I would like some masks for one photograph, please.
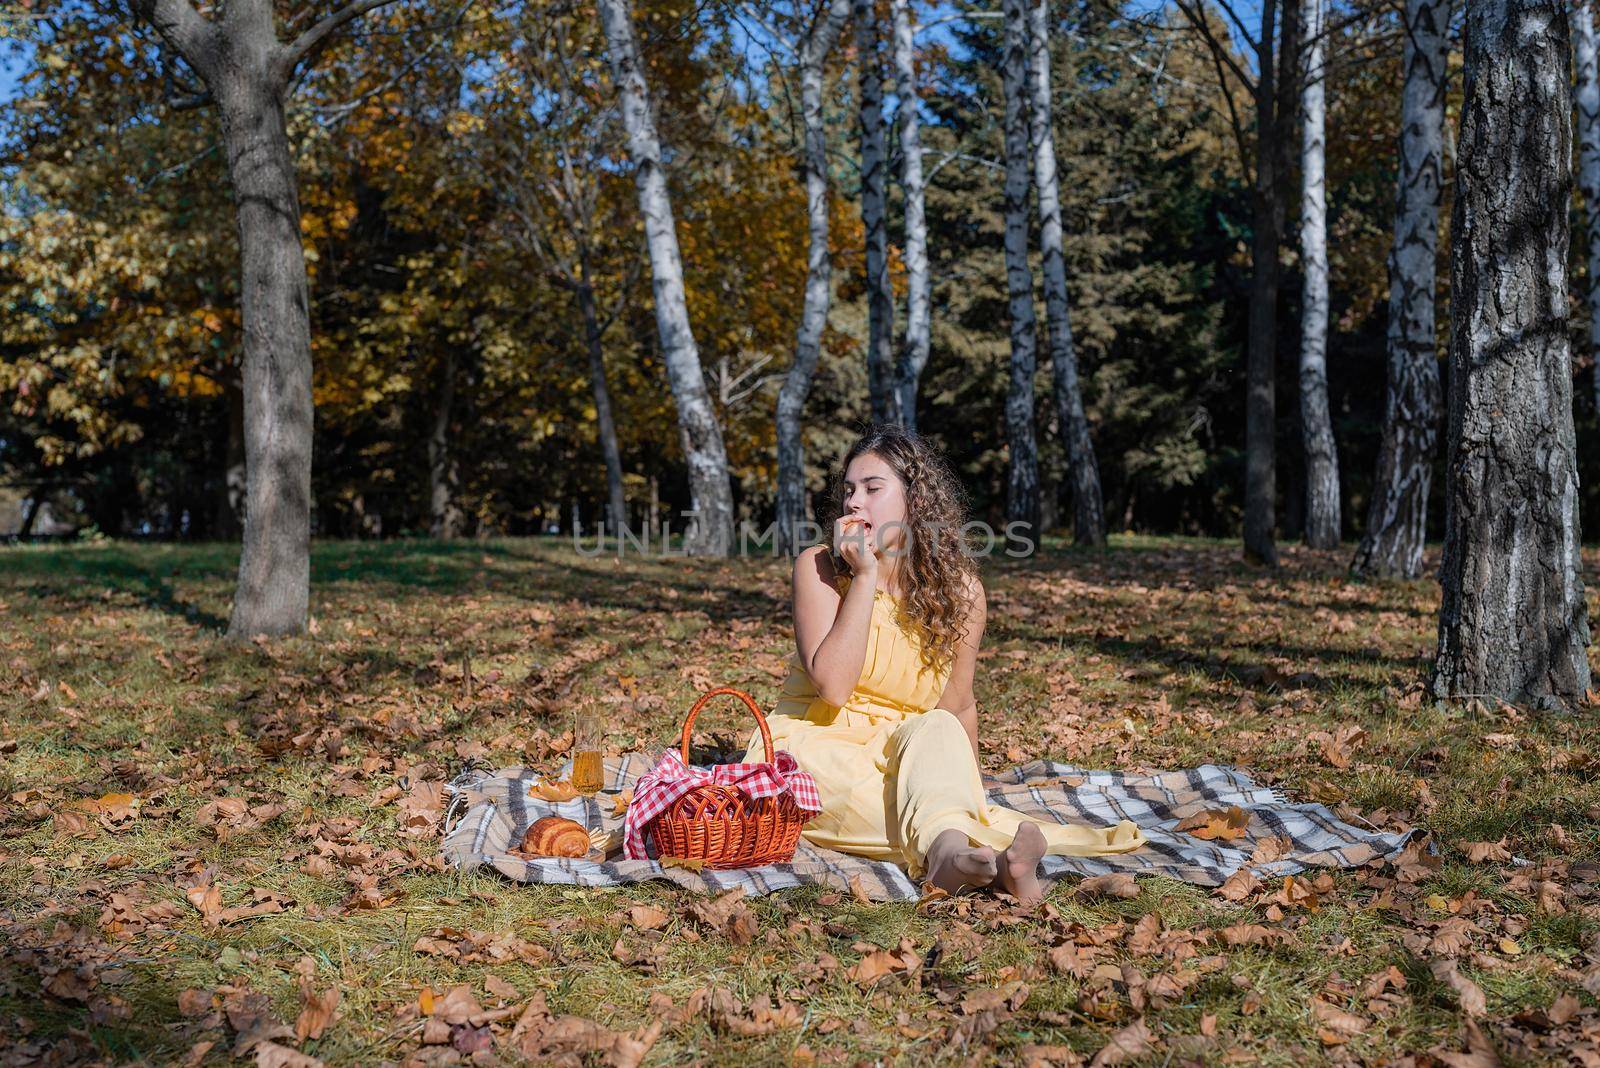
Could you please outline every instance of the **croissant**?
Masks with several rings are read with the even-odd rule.
[[[529,827],[521,843],[520,851],[532,855],[556,857],[581,857],[587,854],[591,847],[591,838],[589,830],[576,821],[562,817],[546,816],[534,821]]]
[[[577,796],[578,792],[576,786],[567,780],[542,780],[532,786],[531,793],[543,800],[557,802],[567,801]]]

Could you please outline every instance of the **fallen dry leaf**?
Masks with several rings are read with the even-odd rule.
[[[255,1061],[257,1068],[322,1068],[324,1062],[318,1058],[303,1053],[290,1047],[271,1041],[263,1041],[255,1046]]]
[[[316,992],[309,977],[302,976],[299,982],[299,994],[302,1006],[294,1028],[297,1042],[320,1038],[333,1019],[340,1000],[340,991],[336,986],[320,993]]]
[[[493,973],[489,973],[485,977],[483,982],[486,992],[505,1001],[514,1001],[520,998],[521,994],[517,987]]]
[[[690,907],[690,914],[709,927],[724,934],[737,945],[749,945],[758,932],[758,920],[745,901],[746,891],[744,887],[734,887],[708,902],[696,901]]]
[[[631,787],[613,796],[612,800],[613,808],[611,815],[615,817],[620,817],[625,815],[627,809],[632,802],[635,790]]]
[[[629,908],[629,922],[641,930],[655,930],[664,926],[670,918],[670,914],[653,906],[640,904]]]
[[[1341,1045],[1364,1033],[1369,1022],[1364,1018],[1318,998],[1313,998],[1312,1005],[1313,1016],[1318,1026],[1317,1033],[1320,1041],[1326,1046]]]
[[[1428,1052],[1450,1068],[1501,1068],[1502,1062],[1495,1048],[1474,1020],[1468,1019],[1465,1023],[1466,1050],[1458,1052],[1436,1047]]]
[[[1239,869],[1229,876],[1225,882],[1214,891],[1216,895],[1233,902],[1242,902],[1261,889],[1262,881],[1251,868],[1245,867]]]
[[[1458,962],[1453,957],[1439,957],[1430,962],[1430,969],[1433,975],[1456,993],[1463,1011],[1473,1017],[1481,1017],[1487,1012],[1485,993],[1474,981],[1460,972]]]
[[[1084,878],[1077,887],[1078,895],[1084,897],[1103,896],[1121,898],[1133,898],[1138,896],[1138,889],[1133,875],[1125,872],[1118,872]]]
[[[1496,842],[1462,842],[1461,847],[1471,863],[1497,863],[1510,862],[1513,856],[1506,847],[1507,840],[1504,836]]]
[[[1115,1033],[1107,1044],[1090,1061],[1091,1068],[1105,1068],[1121,1064],[1131,1058],[1145,1055],[1154,1051],[1154,1036],[1141,1017]]]
[[[1248,814],[1239,806],[1231,806],[1226,809],[1201,811],[1179,821],[1174,829],[1205,840],[1233,841],[1245,835],[1249,820]]]
[[[920,969],[922,961],[914,947],[914,943],[908,936],[894,949],[886,949],[863,943],[856,944],[864,954],[860,961],[845,971],[846,976],[863,986],[870,986],[885,975],[897,972],[913,973]]]

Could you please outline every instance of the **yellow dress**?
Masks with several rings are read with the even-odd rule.
[[[935,706],[948,681],[950,666],[934,674],[920,662],[920,642],[913,623],[898,620],[898,600],[877,589],[862,674],[847,702],[837,707],[821,699],[795,652],[779,701],[767,718],[774,748],[788,751],[816,780],[824,808],[804,828],[801,836],[816,846],[905,864],[912,879],[923,878],[925,852],[940,832],[952,827],[962,829],[972,845],[1009,846],[1022,822],[1036,822],[1045,836],[1048,854],[1091,856],[1130,852],[1146,843],[1138,827],[1127,819],[1112,827],[1071,826],[1037,819],[1007,807],[989,805],[966,730],[951,711]],[[759,726],[752,729],[744,760],[764,760]]]

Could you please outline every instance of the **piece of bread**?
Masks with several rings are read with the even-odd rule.
[[[570,800],[578,795],[578,791],[575,785],[568,780],[542,780],[532,786],[531,793],[535,796],[545,801],[560,802]]]
[[[576,821],[562,817],[547,816],[534,821],[529,827],[521,843],[520,851],[531,855],[557,857],[583,857],[591,850],[591,837],[588,829]]]

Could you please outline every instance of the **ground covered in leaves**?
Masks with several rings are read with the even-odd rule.
[[[456,874],[438,856],[443,783],[469,760],[555,769],[570,743],[570,712],[584,706],[606,710],[612,750],[671,743],[693,698],[712,685],[736,684],[771,706],[792,646],[786,561],[583,557],[562,540],[317,545],[312,634],[240,650],[221,642],[237,556],[230,546],[87,545],[0,550],[0,1063],[255,1063],[844,1064],[1600,1064],[1600,711],[1550,719],[1499,706],[1435,707],[1419,686],[1435,636],[1436,584],[1355,584],[1344,577],[1345,556],[1291,550],[1276,574],[1245,568],[1233,544],[1122,538],[1103,554],[1047,546],[1033,559],[985,561],[991,615],[976,683],[985,763],[992,771],[1035,756],[1133,770],[1234,762],[1287,791],[1383,828],[1425,827],[1440,855],[1413,848],[1399,863],[1264,882],[1244,874],[1216,891],[1158,879],[1059,882],[1036,911],[985,895],[881,906],[817,888],[759,899],[693,897],[665,883],[595,891],[511,884],[492,873]],[[697,724],[742,739],[731,705]]]

